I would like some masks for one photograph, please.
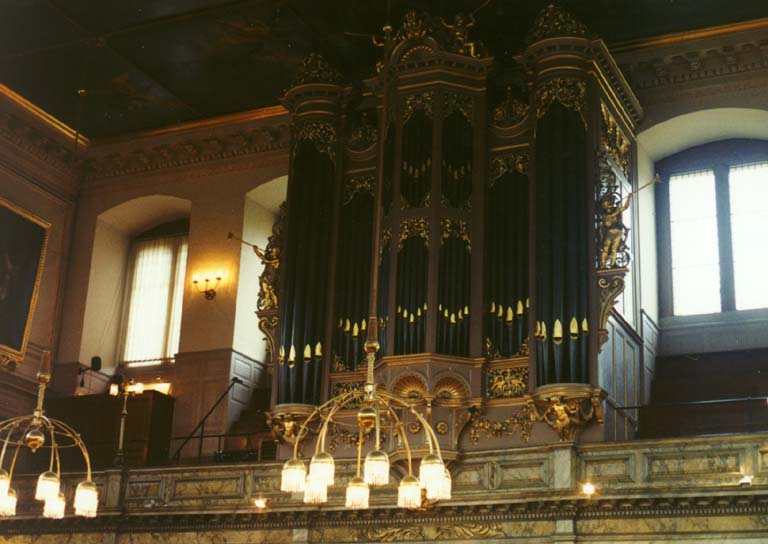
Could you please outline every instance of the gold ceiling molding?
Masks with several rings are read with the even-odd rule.
[[[11,102],[69,140],[74,141],[77,137],[78,144],[84,146],[88,146],[90,142],[87,138],[63,122],[26,99],[5,85],[0,83],[0,94],[6,98]]]

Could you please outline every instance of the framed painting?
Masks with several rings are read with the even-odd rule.
[[[49,235],[50,224],[0,197],[0,365],[5,365],[11,362],[20,362],[23,358],[27,345],[44,265]]]

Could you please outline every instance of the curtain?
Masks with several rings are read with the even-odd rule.
[[[165,359],[173,358],[178,350],[187,250],[187,236],[182,236],[169,237],[135,241],[132,248],[130,282],[128,289],[125,336],[122,361],[128,363],[158,363]]]

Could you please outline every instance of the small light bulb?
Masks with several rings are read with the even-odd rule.
[[[267,506],[267,502],[269,501],[263,497],[258,497],[254,499],[254,506],[258,509],[265,509]]]
[[[196,284],[199,282],[199,276],[198,274],[194,274],[192,277],[192,281],[195,285]]]
[[[743,475],[739,482],[739,485],[744,486],[749,486],[751,485],[753,480],[753,476],[751,475]]]
[[[588,496],[592,496],[595,492],[596,490],[595,485],[589,482],[582,484],[582,493]]]

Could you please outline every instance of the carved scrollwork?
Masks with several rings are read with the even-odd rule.
[[[534,24],[526,36],[526,43],[530,45],[535,42],[549,38],[568,36],[583,37],[587,35],[587,27],[554,2],[550,2],[539,14],[534,22]]]
[[[364,382],[337,382],[333,383],[332,396],[336,397],[343,394],[349,393],[353,391],[362,389]],[[357,407],[360,405],[359,401],[354,401],[347,404],[348,407],[353,408]]]
[[[351,129],[349,138],[347,142],[348,148],[353,151],[363,151],[370,148],[372,146],[378,141],[378,132],[375,126],[369,123],[367,119],[367,115],[363,115],[362,121]]]
[[[492,399],[503,398],[511,398],[524,396],[527,392],[528,388],[528,366],[523,367],[518,367],[488,370],[486,377],[487,396]]]
[[[450,539],[498,538],[507,536],[500,523],[463,523],[459,524],[437,525],[414,525],[386,528],[362,528],[357,536],[357,541],[374,542],[426,541],[436,541]]]
[[[586,105],[585,97],[586,95],[586,86],[585,82],[579,79],[569,78],[552,78],[545,82],[536,89],[536,110],[537,118],[543,117],[547,112],[552,103],[556,101],[566,108],[576,111],[580,116],[585,128],[587,127],[587,123],[585,115]]]
[[[625,177],[629,178],[631,161],[631,146],[630,142],[604,103],[601,102],[601,145],[620,169]]]
[[[611,312],[617,301],[618,296],[625,290],[625,280],[626,268],[617,268],[608,270],[598,270],[598,284],[600,295],[600,325],[599,336],[601,345],[607,340],[607,334],[606,325]]]
[[[508,87],[506,96],[493,110],[493,125],[500,128],[509,128],[523,121],[528,114],[530,108],[529,104],[523,102],[514,96],[511,87]]]
[[[479,411],[476,409],[470,409],[470,441],[474,446],[480,441],[481,436],[488,439],[495,438],[511,437],[519,434],[524,441],[528,443],[533,422],[532,414],[530,405],[525,405],[516,413],[501,421],[493,421],[484,417],[479,417]]]
[[[465,118],[469,124],[472,124],[473,116],[473,102],[472,97],[466,95],[453,92],[445,93],[443,115],[445,117],[458,110]]]
[[[402,249],[403,242],[408,238],[412,236],[418,236],[424,240],[424,244],[428,247],[429,243],[429,219],[425,217],[418,217],[420,218],[401,219],[400,224],[400,234],[398,247]]]
[[[467,221],[448,218],[443,218],[441,221],[441,245],[447,238],[457,238],[465,242],[466,246],[467,252],[471,253],[471,240]]]
[[[337,85],[343,83],[343,77],[336,69],[332,68],[326,60],[321,54],[312,52],[303,61],[301,66],[294,77],[291,83],[291,87],[308,84],[317,83],[333,84]]]
[[[332,124],[326,122],[315,121],[302,124],[297,131],[295,141],[299,142],[306,140],[313,142],[318,152],[328,155],[331,160],[335,160],[336,154],[336,141],[337,143],[336,131]],[[298,146],[294,144],[293,155],[298,150]]]
[[[345,206],[350,203],[356,194],[360,192],[366,192],[372,195],[374,191],[375,177],[373,174],[367,174],[348,178],[344,188],[344,192],[343,205]]]
[[[432,117],[433,113],[433,108],[434,92],[428,90],[428,92],[409,94],[402,98],[402,109],[403,123],[407,122],[416,111],[420,110],[425,112],[427,116]]]
[[[489,178],[489,186],[492,187],[499,178],[508,172],[517,172],[524,175],[528,174],[529,159],[529,155],[528,151],[517,151],[511,153],[493,157],[491,164],[491,170]]]

